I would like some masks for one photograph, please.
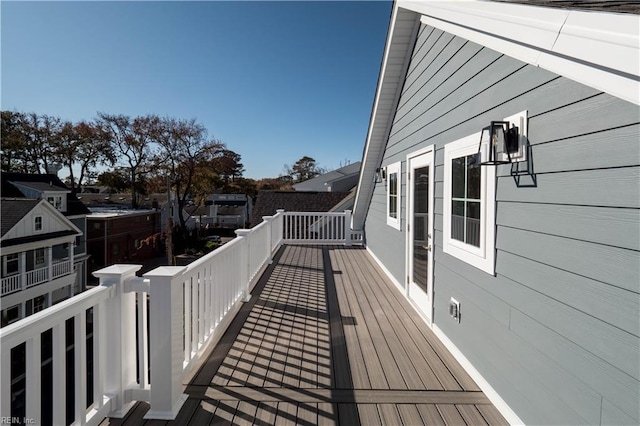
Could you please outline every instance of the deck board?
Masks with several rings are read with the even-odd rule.
[[[505,420],[429,328],[425,322],[364,249],[356,247],[286,245],[282,248],[253,291],[251,301],[244,304],[216,347],[203,362],[184,390],[189,396],[175,421],[162,424],[351,425],[414,424],[444,425],[449,424],[508,424]],[[102,424],[152,424],[142,418],[149,408],[148,403],[138,403],[123,420],[109,419]]]

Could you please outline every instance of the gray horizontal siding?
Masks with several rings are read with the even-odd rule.
[[[435,145],[434,321],[526,423],[537,424],[624,424],[640,422],[640,190],[640,108],[618,99],[425,25],[421,26],[382,164],[403,162],[401,211],[404,230],[406,192],[405,183],[406,155],[429,145]],[[532,159],[536,187],[518,187],[507,166],[499,166],[496,187],[496,276],[488,275],[442,251],[444,166],[444,145],[477,132],[490,121],[527,110]],[[405,234],[386,225],[386,203],[384,185],[377,184],[366,224],[367,245],[401,283],[405,276]],[[447,315],[450,296],[461,301],[462,321],[458,324]]]

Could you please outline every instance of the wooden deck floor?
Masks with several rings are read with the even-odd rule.
[[[223,338],[186,388],[189,398],[174,422],[147,421],[146,424],[208,424],[212,423],[269,425],[276,424],[407,425],[430,424],[462,425],[507,424],[505,420],[397,290],[367,253],[361,248],[298,246],[288,245],[282,249],[253,292],[252,300],[245,305]],[[140,402],[123,420],[107,419],[104,424],[144,424],[143,416],[150,406]]]

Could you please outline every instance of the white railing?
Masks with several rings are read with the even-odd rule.
[[[343,212],[285,212],[283,220],[283,238],[285,243],[340,244],[344,244],[349,245],[353,242],[351,237],[356,237],[359,242],[362,240],[358,233],[353,233],[350,228],[351,218],[351,211],[347,210]]]
[[[51,347],[51,376],[53,387],[51,393],[53,412],[50,421],[54,424],[66,424],[66,403],[73,404],[74,423],[82,424],[92,421],[97,422],[104,418],[111,409],[111,398],[105,383],[105,376],[109,373],[100,362],[114,355],[106,342],[108,328],[111,327],[111,320],[106,304],[113,294],[108,287],[97,287],[40,312],[0,329],[1,355],[2,359],[0,379],[1,383],[0,402],[1,418],[16,417],[12,411],[12,401],[19,400],[26,406],[26,417],[31,424],[41,424],[43,420],[41,410],[42,383],[47,380],[42,378],[43,362],[41,358],[44,346]],[[73,358],[74,380],[71,384],[66,381],[68,334],[69,328],[73,328]],[[87,324],[93,327],[92,349],[93,367],[91,375],[87,375]],[[25,383],[25,391],[12,394],[11,383],[22,379]],[[88,377],[92,377],[93,403],[87,404],[87,395]],[[19,377],[12,377],[12,367],[24,363],[24,373]],[[66,401],[67,386],[73,387],[74,401]],[[51,343],[43,341],[43,333],[50,331]],[[72,321],[72,327],[68,326],[67,321]]]
[[[183,383],[207,350],[219,340],[244,301],[250,300],[250,292],[272,260],[273,255],[284,242],[348,244],[363,240],[360,232],[349,230],[350,213],[315,213],[295,214],[278,211],[276,215],[263,217],[264,222],[250,230],[237,230],[237,238],[185,267],[168,266],[156,268],[140,278],[135,276],[141,265],[112,265],[93,274],[100,279],[100,287],[88,291],[0,330],[0,346],[3,356],[1,383],[2,403],[0,417],[12,416],[12,383],[10,358],[12,349],[26,342],[26,417],[41,420],[40,406],[40,364],[41,332],[53,327],[53,424],[63,423],[66,419],[65,332],[66,321],[73,317],[75,345],[74,360],[75,423],[98,422],[107,415],[111,417],[123,417],[136,401],[149,401],[150,408],[145,417],[151,419],[174,419],[187,397],[182,391]],[[86,322],[88,308],[93,311],[93,387],[94,403],[86,410],[87,373]]]
[[[57,262],[54,261],[52,265],[52,280],[57,278],[65,275],[69,275],[72,271],[72,266],[70,260],[65,260]]]
[[[22,274],[17,274],[2,278],[1,283],[1,296],[12,293],[16,291],[21,290],[22,286]]]
[[[26,287],[28,288],[32,286],[40,284],[49,281],[49,270],[48,266],[46,266],[41,268],[29,271],[26,272]]]

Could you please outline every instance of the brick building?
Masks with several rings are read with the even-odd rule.
[[[102,211],[95,211],[87,217],[87,243],[88,251],[91,255],[90,272],[103,267],[117,263],[138,263],[149,259],[163,252],[160,230],[160,212],[153,210],[106,210]]]

